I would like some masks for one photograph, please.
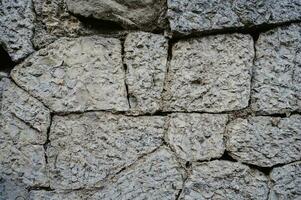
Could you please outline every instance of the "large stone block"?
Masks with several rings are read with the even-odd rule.
[[[282,199],[291,200],[300,199],[301,195],[300,184],[301,186],[301,162],[299,161],[300,162],[293,163],[283,166],[274,168],[271,172],[270,176],[271,178],[271,189],[269,197],[270,200],[275,200]]]
[[[129,98],[131,109],[131,111],[138,113],[153,113],[160,109],[161,98],[167,67],[168,46],[167,39],[160,35],[142,32],[135,33],[130,33],[126,38],[124,46],[125,46],[125,57],[124,61],[127,66],[126,81],[128,88]]]
[[[0,45],[4,47],[4,48],[8,53],[13,61],[18,61],[24,58],[34,51],[32,46],[31,39],[33,37],[34,25],[34,21],[35,17],[31,0],[2,0],[0,3]]]
[[[28,191],[26,188],[26,185],[23,184],[17,181],[12,181],[8,179],[2,178],[0,176],[0,200],[26,200],[29,198]]]
[[[65,112],[95,110],[110,110],[125,111],[129,107],[126,96],[125,81],[125,73],[123,69],[121,54],[121,45],[119,40],[94,36],[92,37],[82,37],[74,39],[62,38],[51,44],[46,48],[39,51],[19,65],[14,68],[11,74],[13,79],[24,89],[39,99],[52,110],[56,112]]]
[[[164,94],[164,111],[194,111],[219,112],[237,110],[247,107],[250,94],[251,68],[254,55],[253,42],[251,36],[240,34],[228,34],[226,35],[218,35],[180,41],[173,46],[172,53],[172,58],[167,76],[166,91]]]
[[[183,182],[186,176],[185,171],[181,168],[177,162],[175,157],[165,148],[161,148],[155,152],[139,161],[139,162],[130,168],[125,171],[117,178],[110,184],[109,184],[102,190],[93,195],[88,199],[96,200],[101,199],[105,200],[116,199],[160,199],[173,200],[182,188],[183,186]]]
[[[272,24],[278,24],[290,21],[301,20],[301,5],[299,0],[285,0],[281,1],[277,0],[266,0],[262,1],[254,0],[167,0],[168,10],[167,14],[170,24],[171,29],[173,32],[186,35],[196,33],[217,31],[225,29],[234,29],[259,25]]]
[[[47,151],[50,170],[50,186],[59,189],[73,189],[95,187],[100,187],[107,180],[125,167],[133,163],[140,157],[158,148],[163,142],[163,138],[165,121],[165,117],[157,116],[152,116],[130,117],[100,112],[100,113],[91,112],[80,115],[55,116],[51,127],[50,136],[50,145]]]
[[[237,119],[229,124],[226,136],[226,148],[232,157],[242,162],[243,162],[263,167],[270,167],[274,165],[292,162],[293,161],[300,160],[301,156],[301,115],[294,115],[288,118],[268,117],[259,116],[257,117],[251,117],[247,119]]]
[[[277,28],[260,35],[256,45],[256,57],[253,75],[252,96],[252,109],[258,112],[266,114],[285,113],[295,111],[301,111],[301,34],[301,24],[291,24],[293,25]]]
[[[238,199],[256,199],[260,200],[268,198],[269,191],[268,184],[268,178],[262,173],[254,169],[251,169],[247,166],[237,162],[224,161],[220,161],[216,160],[211,162],[196,164],[192,164],[192,173],[186,182],[184,188],[180,197],[180,199],[184,200],[201,199]]]
[[[223,137],[224,132],[226,128],[226,124],[228,120],[227,115],[207,114],[183,114],[172,114],[170,118],[169,127],[167,133],[166,140],[174,151],[183,159],[188,161],[192,161],[209,160],[213,158],[218,158],[222,156],[224,152],[225,148]]]
[[[69,11],[77,15],[80,15],[86,17],[92,17],[101,20],[116,22],[125,28],[136,28],[146,30],[153,30],[158,27],[162,26],[166,9],[164,0],[150,0],[146,1],[142,0],[132,0],[128,1],[118,0],[109,0],[111,1],[103,0],[65,0]]]

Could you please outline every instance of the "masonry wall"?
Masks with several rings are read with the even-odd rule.
[[[237,0],[166,0],[133,1],[67,0],[1,0],[0,6],[0,200],[29,200],[152,199],[274,199],[301,199],[301,3],[297,0],[280,1],[276,0],[257,1]]]

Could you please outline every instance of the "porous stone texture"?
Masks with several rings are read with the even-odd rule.
[[[9,181],[12,180],[23,183],[28,186],[48,186],[48,181],[46,167],[45,154],[43,146],[47,139],[47,134],[46,132],[50,122],[49,110],[42,105],[38,100],[28,95],[26,92],[19,88],[7,78],[3,78],[0,83],[1,92],[0,97],[1,102],[0,113],[0,172],[1,176]]]
[[[182,188],[183,181],[186,176],[184,171],[179,165],[176,160],[176,157],[171,154],[166,148],[161,148],[155,152],[139,161],[139,163],[133,166],[126,171],[122,173],[115,181],[114,179],[112,184],[108,184],[104,189],[92,195],[91,199],[95,200],[100,199],[108,200],[115,199],[164,199],[171,200],[175,198]]]
[[[150,0],[146,1],[142,0],[132,0],[128,1],[118,0],[109,0],[111,1],[103,0],[65,0],[69,11],[77,15],[80,15],[86,17],[92,17],[101,20],[109,21],[118,23],[125,28],[130,28],[146,30],[150,31],[155,29],[163,25],[164,21],[165,1],[163,0]]]
[[[25,185],[16,181],[13,181],[6,179],[0,177],[0,200],[26,200],[29,198],[28,191]]]
[[[263,167],[272,167],[273,165],[287,163],[301,159],[301,115],[293,115],[287,118],[271,117],[264,116],[252,117],[245,119],[237,119],[229,124],[226,136],[226,148],[232,157],[240,161],[251,164]]]
[[[172,49],[172,57],[166,82],[166,91],[164,94],[164,111],[194,111],[217,112],[237,110],[247,107],[250,94],[251,68],[254,55],[253,42],[251,36],[240,34],[228,34],[226,35],[218,35],[205,37],[197,39],[192,39],[181,41],[175,44]]]
[[[168,9],[167,14],[169,21],[171,30],[176,33],[187,35],[193,33],[212,32],[227,29],[231,29],[269,24],[278,24],[290,21],[301,20],[301,5],[299,0],[283,0],[285,1],[271,0],[260,1],[254,0],[167,0]]]
[[[124,61],[127,67],[126,79],[126,83],[128,87],[129,102],[131,107],[131,111],[138,113],[153,113],[160,109],[161,95],[163,88],[165,76],[167,70],[168,42],[164,36],[143,32],[138,32],[136,33],[131,33],[127,35],[124,46],[125,56]]]
[[[268,186],[268,179],[263,173],[237,162],[224,161],[220,160],[221,161],[215,160],[215,161],[204,163],[197,163],[193,164],[192,169],[192,174],[185,183],[185,185],[181,195],[179,199],[187,200],[198,199],[257,199],[259,200],[268,198],[269,189]]]
[[[166,140],[174,151],[178,154],[179,157],[187,161],[194,161],[209,160],[213,158],[218,158],[222,156],[224,152],[225,148],[223,136],[228,118],[227,115],[205,114],[196,114],[198,113],[188,114],[181,113],[177,114],[172,114],[170,117],[169,128],[167,133]]]
[[[86,193],[81,191],[75,191],[67,192],[59,191],[61,192],[53,191],[37,190],[33,190],[31,191],[30,191],[28,200],[89,200],[87,197]]]
[[[24,58],[34,51],[32,46],[31,39],[33,36],[34,24],[34,18],[35,20],[34,13],[32,7],[32,0],[1,0],[0,5],[0,44],[6,50],[13,61],[18,61]]]
[[[96,113],[92,112],[79,115],[55,116],[52,123],[50,134],[50,145],[47,151],[49,167],[50,167],[50,187],[60,189],[73,189],[95,187],[99,187],[103,185],[104,181],[115,175],[121,170],[134,162],[140,157],[154,150],[163,144],[165,117],[159,116],[154,116],[128,117],[121,115],[114,115],[109,113],[99,112]]]
[[[270,175],[271,179],[271,189],[269,197],[270,200],[287,199],[287,200],[300,199],[301,197],[301,187],[300,189],[301,181],[301,162],[294,162],[296,163],[289,164],[281,167],[277,167],[272,170]]]
[[[56,112],[66,112],[94,110],[106,110],[125,111],[129,107],[126,96],[126,91],[124,81],[125,73],[123,69],[121,54],[121,42],[117,39],[113,39],[93,36],[91,37],[82,37],[74,39],[63,38],[58,40],[37,52],[21,64],[15,67],[11,74],[12,78],[23,88],[31,94],[39,99],[52,110]]]
[[[258,112],[265,114],[284,113],[296,111],[301,112],[301,33],[301,24],[291,24],[293,25],[276,28],[260,35],[256,45],[256,57],[254,69],[254,78],[252,88],[252,109]]]

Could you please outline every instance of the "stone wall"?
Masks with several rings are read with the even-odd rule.
[[[201,199],[301,199],[301,2],[297,0],[166,0],[32,0],[1,0],[0,6],[0,200],[57,200],[180,199],[184,200]]]

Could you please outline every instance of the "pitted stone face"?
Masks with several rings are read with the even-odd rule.
[[[256,57],[253,75],[254,76],[252,88],[252,109],[260,113],[267,114],[284,113],[297,111],[301,111],[301,24],[292,24],[292,25],[274,29],[268,32],[261,34],[256,44]]]
[[[42,49],[29,58],[24,62],[13,69],[12,74],[13,79],[24,89],[39,99],[52,110],[56,112],[65,112],[95,110],[106,110],[123,111],[128,110],[129,106],[126,96],[125,81],[125,73],[123,69],[121,54],[121,45],[119,40],[94,36],[96,37],[82,37],[74,39],[63,38]]]
[[[269,194],[268,179],[263,173],[256,170],[250,168],[246,165],[236,162],[234,162],[219,160],[209,162],[205,163],[197,163],[192,166],[192,174],[185,183],[182,194],[179,199],[184,200],[205,199],[203,200],[220,199],[254,199],[258,200],[267,199]]]
[[[172,58],[167,76],[165,92],[163,95],[164,105],[163,110],[168,111],[186,111],[190,112],[195,111],[214,112],[218,112],[238,110],[247,107],[250,95],[251,73],[251,68],[254,55],[253,42],[251,36],[240,34],[230,34],[226,35],[221,35],[211,36],[195,39],[184,40],[174,44],[172,51]]]
[[[90,112],[80,115],[56,116],[53,120],[50,133],[50,145],[47,151],[50,173],[50,184],[52,188],[61,189],[72,189],[96,187],[103,186],[104,182],[116,174],[123,168],[133,163],[140,157],[151,152],[163,144],[165,117],[159,116],[152,116],[130,117],[100,112]]]
[[[178,154],[179,157],[187,161],[198,161],[209,160],[213,158],[218,158],[222,156],[224,152],[225,148],[223,137],[224,132],[226,128],[227,119],[227,115],[205,114],[199,114],[195,113],[189,114],[180,113],[178,114],[172,114],[170,117],[169,127],[167,133],[166,140],[174,151]]]
[[[271,183],[270,200],[277,199],[297,199],[301,197],[300,185],[301,181],[301,161],[293,163],[283,166],[274,168],[271,172],[270,175],[271,179]]]
[[[34,51],[31,41],[34,33],[34,23],[35,17],[33,9],[32,0],[14,0],[16,1],[8,0],[1,0],[0,5],[0,45],[3,46],[10,56],[13,61],[19,61],[26,57]]]
[[[287,118],[282,118],[263,116],[252,117],[245,119],[238,119],[231,122],[227,128],[228,130],[226,136],[226,148],[232,157],[242,162],[263,167],[271,167],[278,164],[290,163],[301,159],[301,115],[293,115]]]
[[[167,39],[163,36],[144,32],[129,33],[125,41],[125,57],[124,61],[127,67],[126,80],[128,88],[129,101],[132,113],[153,113],[161,109],[161,95],[163,91],[164,82],[167,69],[168,43]]]
[[[275,0],[267,0],[263,1],[253,0],[167,0],[168,10],[167,14],[170,24],[171,29],[174,33],[186,35],[196,33],[208,32],[231,29],[260,25],[285,23],[284,22],[300,20],[301,18],[301,5],[299,0],[285,0],[281,1]]]
[[[86,17],[92,17],[97,19],[102,20],[110,21],[118,23],[125,28],[137,28],[143,30],[153,30],[162,24],[165,7],[165,0],[126,0],[128,1],[120,0],[109,0],[111,1],[103,0],[67,0],[66,3],[69,11],[77,15],[80,15]]]
[[[47,133],[46,133],[50,123],[50,112],[43,104],[20,88],[7,78],[3,78],[0,82],[0,106],[0,171],[1,177],[5,179],[9,182],[12,180],[24,185],[24,187],[35,187],[48,186],[48,180],[46,167],[45,152],[43,146],[47,139]]]

